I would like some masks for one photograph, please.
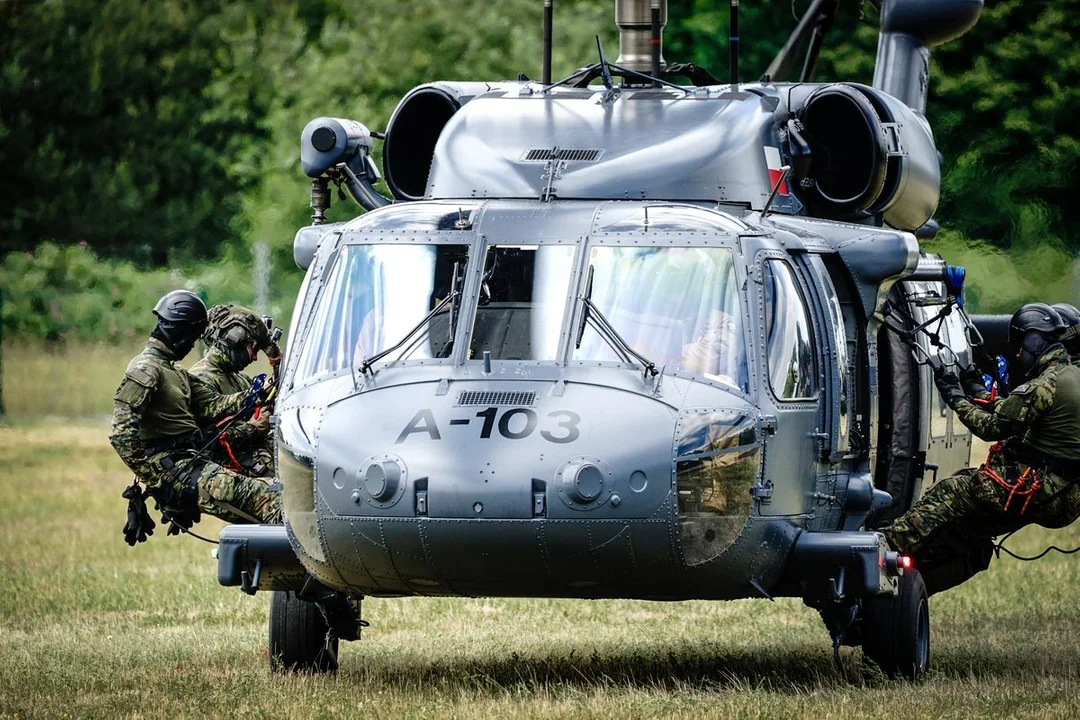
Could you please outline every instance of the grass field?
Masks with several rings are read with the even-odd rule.
[[[929,680],[918,686],[883,679],[862,664],[859,650],[844,649],[845,672],[833,669],[826,633],[815,614],[795,600],[665,604],[625,601],[367,599],[363,615],[373,624],[360,642],[343,644],[338,676],[278,678],[269,674],[265,657],[268,598],[219,587],[209,546],[190,538],[156,536],[134,549],[121,540],[125,503],[118,497],[129,477],[107,444],[103,424],[40,423],[0,427],[0,717],[176,717],[199,716],[360,717],[653,717],[1080,717],[1080,560],[1055,554],[1032,564],[1005,558],[969,584],[932,599],[933,667]],[[1080,526],[1060,531],[1030,529],[1010,542],[1015,550],[1038,551],[1049,541],[1068,547],[1080,544]],[[199,529],[214,535],[218,525],[205,519]]]
[[[112,411],[112,398],[129,360],[143,349],[146,339],[142,338],[123,345],[72,342],[52,345],[32,342],[5,342],[0,350],[2,363],[1,390],[7,419],[14,422],[36,421],[46,418],[106,418]],[[262,355],[249,369],[249,374],[270,371]],[[181,363],[189,368],[202,354],[202,343]]]

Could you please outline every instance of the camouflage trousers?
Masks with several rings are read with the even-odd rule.
[[[268,479],[239,474],[215,462],[201,458],[179,456],[175,453],[161,453],[150,457],[150,464],[159,471],[156,478],[146,480],[154,484],[165,484],[174,486],[183,481],[189,482],[192,472],[199,491],[200,507],[202,511],[233,523],[249,523],[278,524],[282,523],[281,494],[269,487]],[[171,471],[165,469],[161,462],[165,458],[170,458],[175,463]]]
[[[1080,484],[1049,473],[1040,476],[1041,487],[1029,496],[1014,496],[1010,501],[1010,491],[1000,485],[981,469],[969,468],[938,482],[906,513],[882,530],[892,547],[911,555],[922,574],[931,594],[955,586],[989,566],[993,549],[992,538],[1035,524],[1049,528],[1063,528],[1080,517]],[[998,462],[993,468],[1009,483],[1015,482],[1027,468],[1022,464]]]
[[[214,461],[225,467],[231,467],[233,458],[243,469],[243,474],[253,477],[273,479],[275,475],[274,453],[271,436],[267,435],[242,445],[232,445],[228,448],[220,442],[212,446],[211,455]]]

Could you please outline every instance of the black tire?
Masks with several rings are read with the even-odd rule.
[[[297,599],[293,593],[282,591],[273,591],[271,600],[269,619],[269,652],[272,670],[281,673],[335,673],[338,667],[338,639],[335,635],[327,648],[326,643],[328,624],[317,604]]]
[[[929,669],[930,657],[930,634],[928,596],[924,582],[918,571],[909,570],[899,580],[899,591],[897,597],[877,597],[868,599],[863,605],[862,630],[864,655],[877,664],[888,677],[903,677],[912,681],[922,679]]]

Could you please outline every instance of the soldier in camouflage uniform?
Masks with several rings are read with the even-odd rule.
[[[979,438],[997,442],[983,466],[965,470],[936,484],[907,513],[882,530],[893,547],[913,556],[931,593],[951,588],[989,566],[993,547],[991,538],[1034,524],[1050,528],[1061,528],[1080,518],[1080,367],[1074,366],[1058,339],[1065,323],[1048,305],[1034,303],[1022,307],[1010,321],[1009,342],[1018,349],[1010,370],[1014,381],[1023,381],[1003,399],[990,400],[983,387],[980,397],[970,397],[955,374],[937,371],[938,390],[957,416]]]
[[[276,343],[272,342],[267,322],[245,307],[229,305],[217,305],[210,309],[207,329],[203,337],[209,346],[207,353],[189,371],[194,381],[201,383],[217,394],[224,395],[247,391],[252,385],[252,378],[241,371],[255,360],[260,349],[265,352],[272,367],[276,367],[282,356]],[[274,456],[271,437],[266,428],[258,428],[250,422],[237,422],[228,427],[214,447],[214,457],[222,464],[256,477],[274,477]]]
[[[164,296],[153,309],[158,320],[145,350],[131,361],[115,394],[110,441],[122,460],[153,490],[163,493],[165,509],[185,528],[198,519],[199,504],[210,513],[234,522],[281,523],[281,497],[263,481],[231,471],[197,453],[206,442],[198,427],[208,419],[239,410],[246,399],[247,391],[223,396],[190,379],[186,370],[177,363],[189,352],[206,327],[206,310],[200,299],[188,291],[174,291]],[[146,533],[124,530],[129,543],[145,540]],[[197,494],[198,503],[193,506],[187,499]]]
[[[1058,312],[1067,327],[1061,335],[1061,339],[1074,364],[1080,364],[1080,311],[1073,305],[1062,303],[1051,306]]]

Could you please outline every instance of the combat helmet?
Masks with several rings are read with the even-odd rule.
[[[247,308],[237,305],[214,305],[209,312],[209,321],[204,337],[207,343],[223,352],[229,360],[232,370],[238,371],[255,360],[253,351],[264,350],[270,345],[269,325],[273,322],[268,318],[263,318]]]
[[[1057,343],[1060,335],[1068,326],[1057,311],[1048,304],[1035,302],[1023,305],[1015,312],[1010,321],[1008,331],[1008,341],[1017,351],[1016,357],[1019,363],[1018,379],[1026,378],[1031,372],[1038,361],[1048,348]]]
[[[173,350],[178,359],[183,358],[191,349],[196,341],[203,333],[207,325],[208,316],[205,305],[198,296],[188,290],[174,290],[161,297],[153,309],[153,313],[157,318],[157,323],[151,335],[161,340]]]
[[[1080,311],[1075,306],[1065,303],[1059,303],[1052,306],[1058,313],[1067,326],[1065,330],[1061,333],[1060,339],[1065,346],[1067,351],[1072,355],[1080,354]]]

